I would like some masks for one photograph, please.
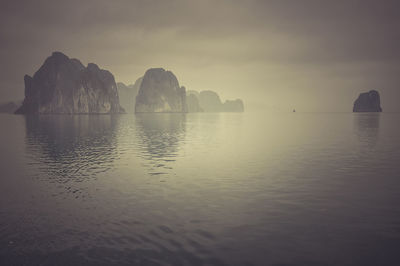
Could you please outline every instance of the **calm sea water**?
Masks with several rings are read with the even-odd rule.
[[[400,114],[309,113],[267,114],[222,114],[170,114],[67,116],[30,116],[0,115],[0,265],[400,265]]]

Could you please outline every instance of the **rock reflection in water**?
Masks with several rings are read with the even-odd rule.
[[[149,114],[142,113],[144,114],[136,114],[137,137],[143,146],[139,155],[146,161],[145,165],[148,169],[150,175],[157,175],[168,174],[172,168],[173,163],[178,155],[179,145],[185,138],[185,126],[186,118],[185,114],[173,113],[153,114],[147,113]]]
[[[34,164],[43,168],[38,178],[46,178],[50,181],[59,183],[80,182],[89,179],[95,178],[97,174],[109,171],[118,155],[116,151],[116,130],[118,126],[119,116],[99,115],[90,116],[88,115],[77,115],[73,116],[65,115],[45,115],[43,116],[25,116],[26,132],[27,156],[30,156]]]
[[[380,113],[359,113],[354,115],[354,121],[355,133],[359,140],[361,146],[366,149],[370,149],[375,147],[378,141],[379,134],[380,120]]]

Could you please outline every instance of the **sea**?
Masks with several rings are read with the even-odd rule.
[[[400,113],[268,113],[246,112],[241,113],[145,114],[103,115],[0,115],[0,265],[274,265],[374,265],[400,265]]]

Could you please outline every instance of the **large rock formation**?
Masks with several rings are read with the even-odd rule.
[[[21,114],[52,114],[105,113],[117,113],[124,112],[119,103],[119,98],[114,76],[108,71],[100,69],[97,65],[90,63],[86,68],[78,59],[71,59],[65,55],[59,52],[54,52],[51,56],[46,59],[44,63],[32,78],[26,74],[24,78],[25,84],[25,97],[23,105],[15,112]]]
[[[136,98],[135,113],[154,112],[187,112],[186,97],[186,88],[178,86],[180,85],[175,75],[170,71],[166,71],[162,68],[153,68],[146,71],[137,96]]]
[[[353,112],[382,112],[382,109],[380,105],[380,96],[378,92],[374,90],[365,93],[361,93],[354,103],[353,110]]]
[[[224,112],[243,112],[244,110],[244,105],[242,100],[241,99],[238,99],[234,100],[226,100],[224,103],[222,108]]]
[[[143,78],[144,77],[139,77],[134,84],[126,85],[124,83],[120,82],[117,83],[118,92],[120,101],[120,105],[124,108],[127,113],[134,113],[135,111],[135,105],[136,97],[140,88]]]

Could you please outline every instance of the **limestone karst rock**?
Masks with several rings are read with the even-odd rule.
[[[143,77],[140,77],[140,78],[136,80],[134,84],[126,85],[124,83],[120,82],[117,83],[118,92],[120,101],[120,105],[124,108],[127,113],[134,113],[135,111],[135,103],[138,92],[143,79]]]
[[[175,75],[171,71],[167,71],[162,68],[152,68],[147,70],[143,78],[136,100],[135,111],[137,113],[152,112],[180,112],[184,113],[187,112],[186,97],[186,90],[184,87],[180,87],[179,83]]]
[[[194,101],[194,98],[198,98],[199,106],[202,111],[207,112],[244,112],[244,105],[242,99],[230,100],[226,100],[223,104],[219,96],[216,92],[209,90],[199,92],[192,90],[187,91],[188,97],[188,104],[189,112],[199,112],[197,111],[190,111],[196,108],[192,107]],[[189,99],[189,95],[193,97],[193,99]],[[189,103],[190,100],[190,105]]]
[[[44,63],[36,73],[31,77],[26,74],[24,78],[25,84],[25,97],[22,106],[15,112],[19,114],[62,114],[119,113],[124,112],[119,103],[119,97],[114,77],[109,71],[100,69],[97,65],[90,63],[86,68],[78,59],[71,59],[60,52],[54,52],[51,56],[46,59]]]
[[[380,97],[379,92],[375,90],[371,90],[371,91],[365,93],[361,93],[354,103],[353,110],[353,112],[382,112],[382,109],[380,105]]]

